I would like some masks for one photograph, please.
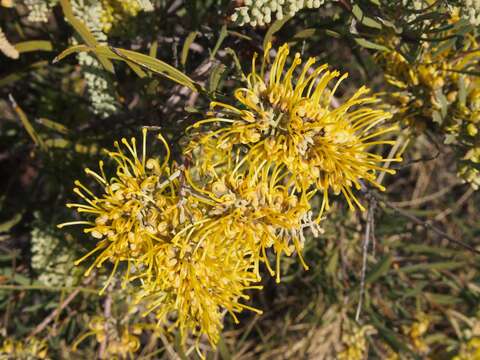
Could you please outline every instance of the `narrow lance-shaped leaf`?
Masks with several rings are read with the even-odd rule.
[[[92,48],[84,45],[70,47],[65,50],[54,59],[54,63],[61,60],[72,53],[84,51],[91,51],[108,59],[119,60],[130,62],[135,65],[166,77],[173,81],[194,91],[198,91],[203,90],[201,86],[193,81],[192,79],[182,72],[174,67],[160,60],[144,54],[129,50],[115,48],[104,45],[99,45]]]
[[[88,46],[93,47],[97,46],[98,42],[84,23],[74,16],[71,5],[69,0],[60,0],[61,6],[65,16],[69,22],[79,34]],[[106,70],[112,73],[114,72],[113,64],[103,55],[97,54],[98,60]]]

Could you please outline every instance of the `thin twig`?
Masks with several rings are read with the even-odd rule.
[[[393,210],[399,214],[407,218],[416,224],[421,226],[432,231],[443,238],[468,250],[479,255],[480,251],[469,245],[449,235],[435,226],[429,221],[426,221],[419,218],[402,209],[383,199],[379,199],[384,206],[389,208]]]
[[[62,303],[39,324],[29,335],[28,337],[33,337],[45,329],[51,321],[53,321],[74,299],[81,291],[81,288],[76,288]],[[93,278],[95,274],[91,274],[88,278],[84,280],[84,284],[88,284]]]
[[[363,304],[363,300],[365,292],[365,284],[367,265],[368,247],[369,249],[370,240],[375,238],[374,233],[374,214],[376,206],[376,198],[369,196],[369,203],[366,224],[365,231],[365,235],[363,243],[363,254],[361,275],[360,288],[359,300],[355,317],[355,321],[358,322],[360,317],[361,311]]]
[[[35,290],[42,291],[51,291],[55,292],[68,291],[78,291],[90,294],[98,295],[98,289],[93,289],[82,287],[50,287],[42,285],[0,285],[0,290],[19,291]]]
[[[462,207],[468,200],[475,191],[472,187],[469,187],[469,188],[462,196],[453,206],[446,209],[437,215],[433,218],[437,221],[438,221],[442,220]]]
[[[180,359],[180,356],[175,352],[173,348],[170,344],[168,340],[163,333],[161,333],[160,331],[159,336],[164,346],[170,360],[176,360]]]
[[[33,337],[45,329],[51,321],[53,321],[59,313],[69,305],[79,293],[81,291],[78,289],[73,292],[48,316],[29,334],[29,337]]]
[[[104,359],[105,357],[105,353],[107,348],[108,340],[108,328],[109,320],[111,317],[112,298],[111,293],[108,293],[108,294],[105,299],[104,304],[104,314],[105,322],[104,327],[105,335],[102,342],[101,341],[100,346],[98,351],[98,355],[99,359]]]
[[[410,207],[419,206],[428,203],[437,199],[449,193],[452,189],[460,184],[460,182],[456,182],[443,188],[436,192],[425,196],[416,198],[411,200],[394,202],[389,202],[392,204],[399,207]]]

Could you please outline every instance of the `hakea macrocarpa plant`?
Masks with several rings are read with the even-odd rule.
[[[382,163],[402,160],[396,157],[388,159],[369,151],[374,145],[394,145],[394,141],[377,139],[382,135],[396,130],[398,126],[383,126],[385,122],[391,118],[392,114],[370,107],[379,100],[374,96],[367,96],[369,90],[364,86],[342,104],[335,108],[331,106],[332,99],[340,83],[346,78],[347,74],[342,75],[331,90],[326,86],[341,75],[338,71],[330,71],[327,64],[314,68],[315,58],[309,58],[297,77],[294,72],[302,62],[299,53],[295,54],[291,66],[286,67],[290,48],[286,44],[280,47],[271,66],[267,67],[271,44],[265,50],[260,72],[257,72],[257,56],[253,56],[251,73],[247,77],[246,87],[237,89],[234,94],[241,106],[237,107],[230,104],[215,101],[211,103],[211,116],[194,124],[191,128],[196,129],[209,124],[224,124],[217,129],[199,134],[200,139],[193,145],[213,142],[215,146],[228,152],[240,147],[247,147],[246,156],[252,167],[259,169],[271,162],[284,165],[289,171],[298,191],[305,192],[313,187],[324,194],[318,220],[324,211],[329,209],[328,191],[343,194],[352,210],[356,206],[364,210],[351,188],[361,189],[361,181],[368,182],[383,191],[383,186],[376,181],[376,172],[381,171],[395,173],[390,169],[386,169]]]
[[[257,169],[245,159],[226,157],[210,166],[209,176],[205,176],[196,159],[190,168],[169,166],[169,148],[163,137],[159,136],[167,151],[167,156],[162,160],[146,157],[146,132],[144,128],[141,157],[138,152],[136,140],[115,142],[116,151],[107,151],[107,155],[117,164],[115,176],[108,178],[101,161],[99,174],[87,168],[86,173],[94,178],[105,190],[99,197],[77,180],[74,191],[86,202],[66,204],[93,217],[91,221],[72,221],[58,226],[85,225],[85,231],[98,241],[94,249],[78,260],[77,264],[89,258],[95,259],[85,274],[109,261],[114,269],[101,292],[103,292],[116,274],[120,273],[124,286],[136,280],[139,288],[135,298],[146,307],[145,314],[154,312],[158,320],[170,330],[178,328],[182,337],[206,335],[212,344],[217,344],[225,310],[238,322],[235,314],[247,309],[260,313],[260,311],[241,302],[249,298],[245,291],[262,288],[257,284],[260,279],[260,264],[264,263],[271,275],[280,280],[280,260],[283,253],[290,257],[297,250],[304,268],[308,268],[301,256],[305,241],[304,231],[309,228],[316,235],[322,230],[311,218],[310,199],[314,192],[296,193],[294,183],[284,165],[271,162]],[[275,270],[271,267],[267,255],[270,249],[276,253]]]
[[[352,192],[352,186],[359,188],[363,179],[383,189],[375,179],[375,171],[385,169],[378,164],[387,160],[366,150],[371,146],[393,142],[373,139],[396,128],[376,126],[389,119],[390,114],[368,107],[377,99],[363,96],[368,92],[364,87],[343,104],[334,109],[330,108],[332,97],[344,76],[338,81],[333,90],[328,90],[326,85],[340,73],[327,71],[327,65],[311,70],[314,59],[309,59],[294,85],[293,73],[301,61],[297,53],[287,73],[282,75],[289,51],[286,45],[280,49],[270,69],[268,79],[264,81],[270,46],[266,51],[260,74],[256,74],[255,57],[247,88],[238,89],[234,94],[245,108],[240,110],[230,105],[214,102],[211,107],[219,110],[217,115],[199,122],[196,126],[211,123],[228,123],[211,133],[200,133],[196,141],[192,140],[185,151],[186,165],[179,166],[171,165],[168,144],[162,136],[158,137],[165,146],[166,154],[162,161],[146,155],[147,129],[143,130],[141,154],[137,150],[136,140],[115,142],[115,151],[107,151],[107,155],[116,163],[116,175],[108,178],[101,161],[99,173],[85,169],[105,190],[99,197],[78,181],[74,190],[85,202],[66,205],[91,216],[92,220],[68,222],[60,225],[85,225],[85,232],[97,240],[95,247],[76,263],[95,258],[86,274],[108,262],[114,265],[102,293],[117,273],[125,287],[129,282],[139,287],[134,299],[145,307],[145,314],[154,312],[162,329],[179,329],[181,337],[206,335],[213,346],[218,342],[224,314],[228,312],[238,322],[236,314],[245,309],[260,312],[242,302],[249,299],[246,290],[260,289],[260,264],[264,264],[271,275],[280,281],[280,261],[283,254],[289,256],[297,252],[304,267],[309,269],[302,257],[305,240],[304,232],[310,230],[315,237],[320,233],[319,221],[323,210],[329,207],[328,190],[344,194],[351,208],[354,203],[363,208]],[[324,192],[319,218],[312,220],[311,200],[318,190]],[[276,262],[272,268],[267,251],[275,252]]]

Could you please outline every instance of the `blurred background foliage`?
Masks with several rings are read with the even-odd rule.
[[[212,99],[226,100],[250,69],[250,59],[270,39],[276,46],[286,42],[306,56],[311,56],[351,75],[336,95],[338,102],[363,84],[381,93],[384,105],[403,127],[397,149],[403,149],[404,162],[398,165],[398,174],[386,177],[387,193],[366,192],[361,196],[369,211],[351,213],[344,204],[336,204],[323,225],[326,232],[305,244],[304,256],[311,269],[305,272],[296,259],[285,258],[282,282],[276,286],[273,278],[263,278],[264,291],[253,294],[252,304],[264,310],[264,315],[242,314],[240,326],[227,319],[221,340],[215,352],[206,342],[201,344],[210,359],[480,359],[480,219],[479,174],[480,74],[478,38],[480,3],[472,0],[446,1],[373,0],[301,1],[158,0],[152,1],[81,0],[2,0],[0,10],[0,294],[0,359],[168,358],[197,358],[192,348],[179,346],[178,338],[157,332],[150,319],[128,309],[129,290],[114,289],[105,296],[97,295],[106,274],[100,272],[88,278],[81,277],[85,269],[72,263],[91,247],[91,240],[83,232],[57,230],[56,225],[73,215],[63,205],[74,197],[70,191],[74,180],[87,181],[82,168],[96,166],[103,147],[111,148],[114,140],[139,134],[141,126],[159,127],[173,150],[174,159],[180,160],[185,128],[203,117]],[[66,48],[87,43],[131,50],[164,61],[148,65],[142,57],[131,63],[83,52],[52,61]],[[165,72],[164,62],[189,75],[197,92],[179,84],[179,74]],[[164,77],[170,73],[177,82]]]

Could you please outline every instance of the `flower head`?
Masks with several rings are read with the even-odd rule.
[[[3,342],[0,348],[0,359],[17,359],[21,360],[36,359],[51,359],[48,355],[48,347],[47,340],[42,340],[35,338],[30,338],[23,340],[15,340],[10,338],[6,338]]]
[[[89,214],[94,217],[93,221],[75,221],[62,224],[58,227],[78,224],[87,225],[84,231],[97,240],[96,247],[81,259],[77,260],[76,265],[95,254],[95,260],[85,275],[87,276],[94,267],[100,267],[104,262],[108,261],[114,264],[113,276],[117,268],[121,262],[127,262],[127,269],[124,276],[124,281],[129,281],[129,277],[133,271],[140,271],[141,267],[138,263],[141,256],[154,246],[155,242],[160,241],[166,232],[175,220],[175,214],[178,210],[176,206],[178,201],[172,182],[174,182],[178,172],[172,174],[168,162],[169,154],[168,147],[163,137],[159,137],[165,145],[167,150],[167,156],[161,164],[158,158],[146,158],[146,138],[147,132],[145,128],[143,134],[142,157],[137,152],[136,138],[132,138],[130,144],[126,139],[122,139],[123,148],[119,143],[115,142],[116,151],[107,151],[107,156],[116,163],[116,176],[108,178],[104,170],[104,163],[100,160],[100,172],[97,173],[87,168],[85,172],[96,180],[104,189],[103,195],[97,196],[79,181],[75,181],[74,192],[83,199],[85,203],[69,203],[66,207],[75,208],[82,214]],[[150,268],[153,264],[141,264]]]
[[[240,302],[247,299],[246,290],[260,287],[253,284],[259,280],[253,269],[252,257],[238,240],[236,232],[222,237],[222,217],[212,211],[212,204],[190,194],[183,183],[183,166],[174,171],[169,165],[169,151],[165,140],[159,136],[167,151],[167,156],[161,161],[156,158],[146,158],[146,130],[143,131],[142,156],[137,151],[136,139],[122,139],[123,147],[115,143],[116,151],[107,151],[108,156],[116,163],[116,176],[107,178],[102,161],[99,174],[86,168],[86,172],[100,183],[104,189],[103,195],[98,196],[77,181],[75,191],[87,204],[66,204],[79,212],[93,215],[93,221],[74,221],[59,226],[80,224],[86,226],[84,231],[97,240],[96,247],[76,263],[91,257],[95,258],[86,275],[95,267],[99,267],[107,261],[113,264],[113,272],[102,290],[103,292],[121,264],[127,264],[123,275],[124,287],[129,281],[139,285],[136,296],[137,302],[147,307],[147,313],[154,312],[159,320],[160,327],[168,330],[179,329],[182,337],[206,335],[212,344],[217,344],[225,312],[229,312],[236,321],[235,313],[247,309],[256,310]]]
[[[399,158],[387,159],[368,150],[374,145],[393,144],[391,140],[377,140],[379,136],[397,129],[397,126],[378,127],[392,117],[390,113],[370,107],[378,100],[373,96],[366,96],[370,90],[363,87],[343,103],[336,107],[331,106],[334,95],[339,85],[348,75],[328,70],[327,64],[314,68],[315,58],[309,58],[297,76],[296,71],[302,61],[299,53],[295,54],[290,67],[286,66],[289,53],[288,44],[281,47],[268,71],[270,44],[265,52],[260,72],[257,72],[256,56],[253,57],[251,73],[247,76],[247,87],[235,90],[235,98],[242,105],[238,108],[225,103],[211,102],[212,116],[197,123],[194,127],[214,123],[226,125],[203,136],[199,143],[213,142],[216,147],[229,151],[235,151],[240,147],[246,148],[246,156],[252,167],[260,168],[270,161],[283,165],[287,168],[295,182],[295,187],[301,192],[307,191],[311,186],[323,192],[323,203],[320,213],[329,208],[328,192],[343,193],[351,208],[356,206],[363,208],[352,191],[352,186],[360,190],[362,181],[367,181],[383,191],[383,186],[376,181],[376,172],[380,170],[394,173],[381,165],[386,161],[399,161]],[[327,87],[330,82],[340,76],[331,90]]]
[[[194,191],[192,196],[197,197],[201,201],[209,204],[209,215],[217,219],[213,229],[215,233],[225,239],[234,238],[236,242],[241,244],[253,262],[256,276],[260,279],[259,264],[264,263],[272,276],[276,275],[277,282],[280,282],[280,261],[282,254],[289,256],[296,251],[304,267],[308,269],[302,257],[302,253],[305,241],[304,232],[309,228],[316,236],[323,230],[311,218],[312,214],[310,204],[313,192],[298,193],[294,188],[294,182],[284,164],[276,164],[272,161],[268,161],[260,167],[253,166],[244,158],[240,160],[226,156],[223,162],[218,161],[213,165],[207,166],[208,172],[198,172],[202,165],[193,168],[193,171],[186,172],[188,183]],[[276,256],[275,270],[271,268],[267,253],[268,249],[272,249]],[[198,163],[205,164],[202,157]]]
[[[258,280],[252,270],[252,263],[240,243],[234,241],[230,238],[223,238],[217,231],[215,220],[206,220],[200,224],[191,224],[175,235],[170,243],[159,243],[152,251],[156,265],[156,273],[154,278],[143,282],[142,290],[138,293],[137,300],[147,305],[147,313],[153,312],[162,326],[169,330],[179,328],[182,340],[191,335],[198,339],[205,334],[212,345],[217,345],[223,324],[223,318],[227,311],[238,324],[238,320],[235,314],[247,309],[260,313],[260,311],[242,303],[250,298],[245,292],[249,289],[260,289],[260,286],[253,285]]]

